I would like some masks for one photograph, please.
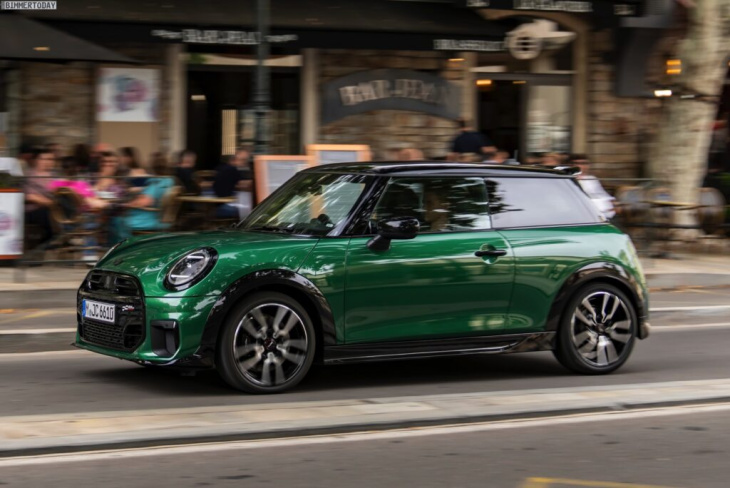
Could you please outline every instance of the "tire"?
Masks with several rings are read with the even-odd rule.
[[[304,308],[295,300],[281,293],[273,292],[263,292],[248,297],[235,307],[224,322],[217,345],[217,369],[224,381],[232,387],[248,393],[279,393],[294,387],[305,377],[312,364],[316,349],[316,334],[312,321]]]
[[[553,352],[557,360],[565,367],[574,372],[584,374],[605,374],[613,372],[623,365],[630,355],[636,342],[638,322],[637,314],[631,301],[622,291],[611,285],[603,283],[594,283],[584,287],[575,294],[568,303],[563,314],[557,335],[556,347]]]

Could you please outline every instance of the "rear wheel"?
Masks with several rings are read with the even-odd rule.
[[[601,283],[596,283],[583,288],[568,302],[558,333],[558,338],[554,354],[561,364],[572,371],[585,374],[605,374],[614,371],[624,364],[630,355],[636,340],[636,333],[638,322],[636,312],[632,303],[622,291],[612,285]]]
[[[264,292],[252,296],[246,299],[229,315],[222,329],[217,351],[219,372],[224,380],[231,386],[240,390],[252,393],[278,393],[293,387],[302,380],[310,368],[315,354],[316,342],[315,332],[312,322],[305,309],[295,300],[283,294],[274,292]]]

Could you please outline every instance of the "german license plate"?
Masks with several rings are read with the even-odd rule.
[[[115,305],[88,300],[83,300],[82,305],[82,317],[108,323],[115,323]]]

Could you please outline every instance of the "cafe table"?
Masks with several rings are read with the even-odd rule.
[[[188,203],[205,207],[205,221],[209,224],[213,223],[215,219],[215,210],[219,205],[236,203],[236,197],[223,197],[200,195],[181,195],[177,197],[178,201]]]

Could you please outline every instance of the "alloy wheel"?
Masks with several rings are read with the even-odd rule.
[[[280,386],[285,384],[298,374],[306,360],[309,341],[307,330],[301,317],[293,310],[285,305],[277,303],[267,303],[257,306],[244,315],[235,330],[233,344],[233,356],[240,373],[254,384],[265,387]]]
[[[633,337],[632,316],[627,305],[622,298],[615,294],[607,291],[596,291],[588,295],[576,306],[570,322],[570,335],[574,348],[586,362],[593,366],[601,368],[609,367],[622,359],[624,352],[629,352]]]

